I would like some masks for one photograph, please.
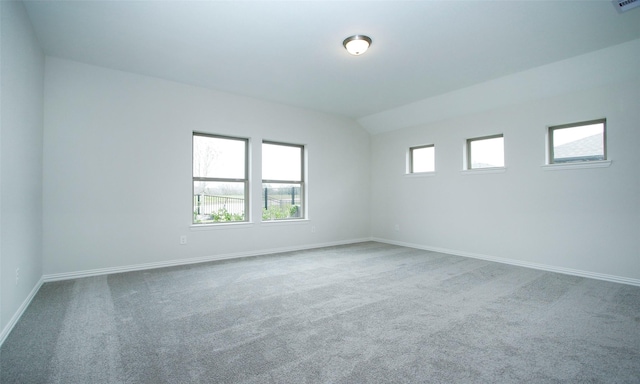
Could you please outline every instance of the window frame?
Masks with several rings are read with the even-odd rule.
[[[602,119],[597,119],[573,123],[550,126],[547,129],[547,144],[548,148],[547,153],[547,165],[567,165],[588,164],[596,162],[604,162],[608,161],[607,144],[607,125],[606,118],[600,118]],[[603,148],[603,158],[595,160],[584,160],[564,161],[556,162],[555,158],[553,136],[554,131],[570,128],[574,128],[584,126],[594,125],[597,124],[603,124],[603,128],[602,132],[603,138],[602,142]]]
[[[197,226],[216,225],[221,225],[239,223],[246,223],[250,222],[250,205],[249,160],[250,160],[249,153],[250,149],[249,142],[249,138],[236,137],[224,135],[193,131],[192,134],[192,157],[191,161],[192,169],[192,175],[191,212],[191,225]],[[195,222],[194,204],[195,192],[195,182],[242,182],[244,185],[244,220],[230,221],[223,221],[200,223]],[[194,139],[196,136],[238,141],[244,142],[244,178],[203,177],[196,177],[194,174],[194,154],[195,156]]]
[[[484,167],[472,168],[472,161],[471,142],[478,141],[499,138],[503,138],[503,158],[505,158],[504,137],[504,133],[499,133],[501,134],[497,134],[485,136],[470,138],[466,139],[466,170],[487,170],[504,169],[506,166],[506,158],[502,166],[488,167]]]
[[[297,148],[300,149],[300,181],[272,179],[261,179],[261,189],[264,189],[264,184],[300,184],[300,216],[266,220],[261,217],[261,222],[280,222],[294,220],[305,220],[307,214],[306,183],[305,161],[306,147],[304,144],[296,144],[270,140],[262,140],[262,144],[274,145]],[[261,161],[261,168],[264,167],[264,154],[262,154]],[[262,213],[264,208],[264,204],[262,204]]]
[[[431,173],[435,172],[435,144],[425,144],[427,145],[422,145],[411,147],[409,147],[409,151],[408,156],[409,156],[408,163],[408,174],[420,174]],[[434,166],[433,170],[429,171],[415,172],[414,169],[414,150],[424,149],[425,148],[433,148],[434,159],[433,160]]]

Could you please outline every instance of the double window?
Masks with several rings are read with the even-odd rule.
[[[197,133],[193,133],[193,224],[206,224],[224,222],[239,222],[248,221],[249,204],[248,193],[249,188],[248,171],[248,139]]]
[[[262,145],[262,221],[304,218],[304,146],[264,141]]]
[[[193,132],[193,143],[192,185],[193,195],[193,224],[210,224],[232,222],[246,222],[250,221],[249,212],[249,139]],[[263,141],[262,146],[262,220],[300,219],[305,217],[304,146],[300,145]]]

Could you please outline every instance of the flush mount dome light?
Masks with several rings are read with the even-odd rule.
[[[372,41],[368,36],[362,35],[355,35],[347,38],[343,41],[343,45],[348,52],[353,55],[360,55],[366,52],[370,45]]]

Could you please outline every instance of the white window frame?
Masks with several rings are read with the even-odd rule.
[[[265,220],[261,217],[262,222],[279,222],[295,220],[305,220],[307,213],[306,185],[305,160],[306,147],[302,144],[296,144],[267,140],[263,140],[262,144],[274,145],[297,148],[300,149],[300,180],[262,179],[261,187],[264,192],[264,184],[296,184],[300,186],[299,197],[300,195],[299,215],[295,217],[277,218]],[[265,208],[265,201],[261,201],[262,207],[262,213]],[[265,199],[261,196],[261,200]]]
[[[246,223],[250,221],[249,167],[249,139],[245,138],[199,132],[194,131],[192,135],[192,182],[191,205],[192,215],[191,224],[194,226],[221,225],[225,225],[237,223]],[[196,214],[194,210],[195,190],[195,182],[242,182],[244,185],[244,220],[206,222],[202,223],[194,221]],[[220,139],[240,141],[244,143],[244,178],[207,177],[198,177],[194,176],[195,169],[193,169],[194,157],[195,153],[193,145],[196,136]]]
[[[494,172],[496,171],[501,172],[505,170],[506,166],[506,157],[504,133],[491,135],[471,138],[466,139],[464,153],[465,153],[464,162],[464,171],[468,171],[488,173]],[[485,140],[494,139],[497,138],[503,138],[503,153],[504,163],[502,166],[490,167],[480,167],[472,168],[472,160],[471,143],[475,141],[480,141]]]
[[[422,145],[411,147],[409,148],[407,162],[407,174],[414,175],[419,175],[430,174],[435,172],[435,144],[425,144],[427,145]],[[434,158],[434,169],[430,171],[422,171],[418,172],[414,171],[414,150],[426,149],[424,148],[433,148]]]
[[[606,119],[599,119],[574,123],[561,125],[549,126],[547,130],[547,140],[548,138],[547,147],[547,165],[573,164],[584,164],[594,162],[604,162],[608,160],[607,155],[607,126]],[[582,127],[596,124],[603,124],[603,129],[602,133],[603,137],[603,158],[590,160],[586,159],[581,160],[579,159],[564,161],[556,161],[554,150],[554,132],[564,129]]]

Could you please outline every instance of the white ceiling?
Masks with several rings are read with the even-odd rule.
[[[640,38],[640,9],[618,14],[609,0],[596,1],[189,1],[24,1],[43,50],[48,55],[287,104],[357,119],[518,72]],[[361,56],[349,56],[342,46],[343,39],[353,34],[367,34],[373,41],[370,51]]]

